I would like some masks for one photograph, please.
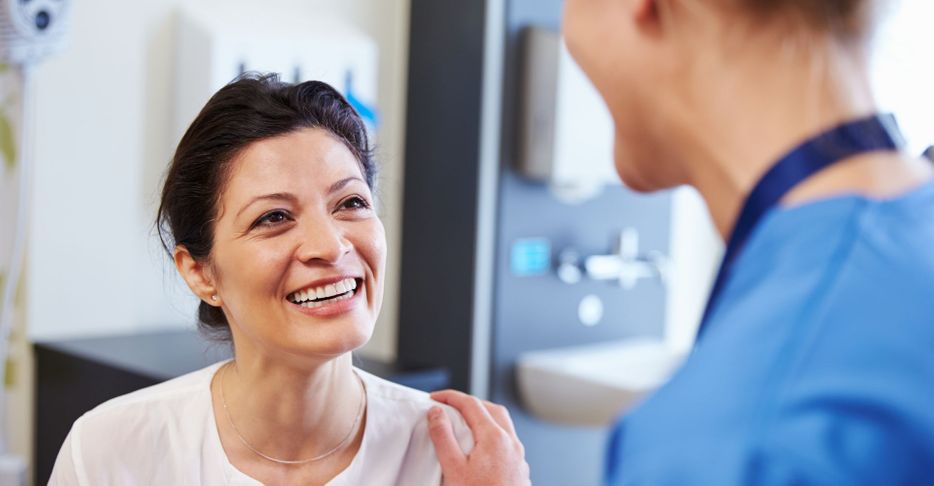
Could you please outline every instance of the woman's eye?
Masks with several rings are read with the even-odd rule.
[[[368,202],[361,197],[357,196],[353,196],[343,201],[340,206],[341,209],[348,209],[353,210],[370,208]]]
[[[288,218],[287,214],[284,211],[278,210],[272,211],[263,215],[254,223],[253,227],[262,226],[274,226],[281,223],[286,221]]]

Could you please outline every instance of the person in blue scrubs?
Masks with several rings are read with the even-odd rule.
[[[566,0],[564,31],[570,51],[604,97],[616,125],[615,165],[623,181],[634,190],[653,191],[688,184],[699,190],[728,247],[691,356],[670,382],[615,425],[606,455],[606,483],[663,485],[934,484],[934,186],[932,162],[906,154],[894,119],[878,111],[869,84],[868,55],[878,14],[890,2],[867,0]],[[479,441],[468,456],[456,450],[444,416],[429,419],[447,484],[528,484],[521,445],[502,409],[449,390],[435,397],[460,409]]]

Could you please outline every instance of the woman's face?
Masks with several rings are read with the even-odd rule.
[[[231,326],[238,355],[248,348],[269,354],[300,359],[331,358],[361,347],[370,337],[382,301],[386,244],[384,229],[373,208],[373,197],[357,160],[343,143],[324,129],[307,128],[251,144],[234,160],[229,178],[220,199],[211,262],[208,268],[222,307]]]

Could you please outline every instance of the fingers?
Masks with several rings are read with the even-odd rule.
[[[517,434],[507,408],[503,406],[487,401],[483,401],[482,404],[490,415],[497,423],[502,428],[513,437],[517,437]]]
[[[437,401],[451,406],[460,412],[474,436],[474,445],[470,453],[465,455],[459,448],[448,416],[438,406],[429,411],[429,431],[438,453],[445,484],[458,485],[474,484],[529,485],[529,469],[524,457],[524,448],[518,438],[512,421],[506,408],[454,390],[447,390],[430,395]]]
[[[530,467],[528,463],[524,460],[523,460],[520,467],[520,477],[523,479],[522,484],[526,485],[531,486],[531,482],[530,478],[531,476]]]
[[[507,443],[523,457],[525,453],[524,446],[519,439],[512,420],[507,408],[501,405],[486,401],[482,402],[491,416],[502,429],[505,433]]]
[[[480,435],[489,431],[491,427],[500,427],[489,413],[486,407],[484,407],[480,400],[467,394],[454,390],[446,390],[438,392],[431,393],[431,398],[439,402],[449,405],[458,410],[465,420],[469,428],[473,431],[475,435]]]
[[[471,429],[475,428],[475,425],[486,423],[486,417],[492,418],[500,427],[512,435],[516,435],[515,428],[508,411],[505,407],[488,401],[483,401],[461,392],[454,390],[445,390],[430,394],[433,400],[450,405],[461,412]]]
[[[444,471],[456,471],[462,466],[466,459],[466,457],[460,448],[454,435],[453,428],[447,415],[441,408],[436,406],[431,409],[428,414],[429,434],[431,439],[434,444],[440,465]]]

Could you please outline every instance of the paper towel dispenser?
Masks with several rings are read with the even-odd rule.
[[[596,196],[607,185],[620,183],[613,164],[614,127],[610,113],[596,89],[570,55],[560,34],[543,28],[533,27],[524,31],[524,75],[520,113],[520,142],[518,170],[525,177],[548,184],[556,196],[567,202],[578,202]]]

